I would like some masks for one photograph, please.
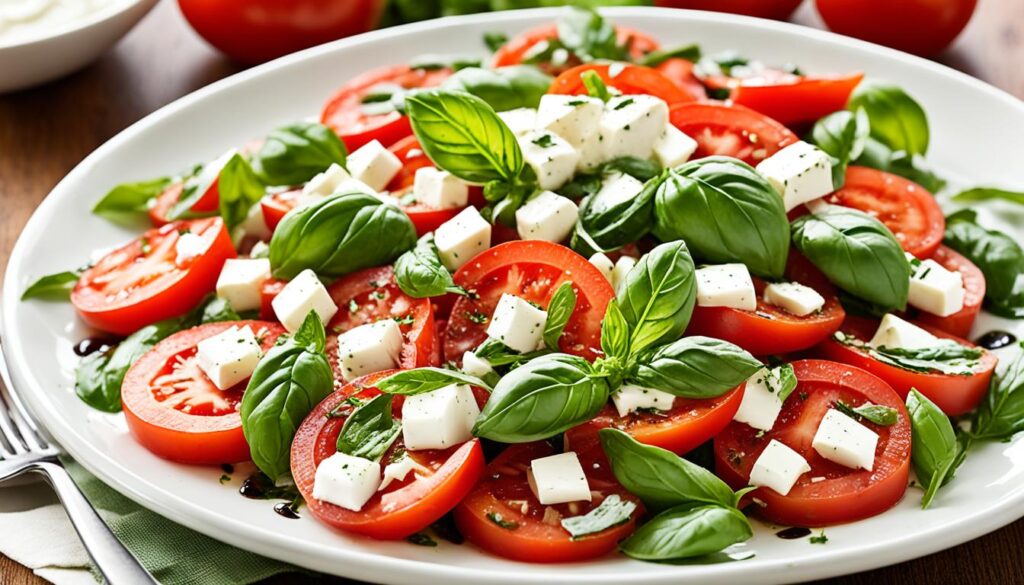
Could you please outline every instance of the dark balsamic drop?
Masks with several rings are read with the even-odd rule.
[[[811,530],[804,527],[790,527],[776,532],[776,536],[780,538],[789,540],[803,538],[811,534]]]
[[[275,505],[273,509],[278,514],[283,517],[291,519],[296,519],[301,518],[293,507],[293,504],[289,502],[282,502]]]
[[[976,344],[986,349],[994,350],[1009,346],[1016,341],[1016,337],[1012,334],[1008,332],[1000,330],[994,330],[984,334],[977,339]]]
[[[221,465],[221,468],[224,473],[229,474],[229,475],[234,473],[234,466],[231,464],[226,463]]]
[[[264,480],[265,476],[258,475],[254,475],[244,480],[238,492],[243,496],[250,499],[267,499],[268,480]]]
[[[73,348],[74,353],[80,357],[84,357],[96,352],[100,352],[105,351],[117,343],[117,342],[108,338],[94,337],[90,337],[82,340],[75,344]]]

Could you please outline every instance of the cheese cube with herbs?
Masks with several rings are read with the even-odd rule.
[[[255,369],[262,354],[261,347],[250,327],[238,327],[232,326],[218,334],[200,341],[197,345],[196,358],[198,366],[218,389],[225,390],[249,378]]]
[[[654,155],[663,167],[670,168],[685,163],[694,153],[698,146],[696,141],[673,125],[669,123],[654,144]]]
[[[825,298],[812,288],[796,282],[784,282],[782,283],[772,283],[766,286],[764,293],[765,302],[779,307],[796,316],[806,316],[821,310],[825,303]]]
[[[332,163],[326,170],[317,174],[304,185],[302,191],[303,195],[313,195],[326,196],[334,193],[337,187],[346,179],[352,178],[351,176],[343,167],[336,163]]]
[[[591,493],[589,485],[581,464],[575,452],[570,451],[559,454],[533,460],[528,471],[528,481],[532,491],[542,505],[550,505],[580,501],[591,501]]]
[[[551,191],[543,191],[530,199],[515,212],[518,234],[524,240],[543,240],[553,242],[560,242],[566,239],[571,233],[578,218],[578,208],[572,200],[561,196]]]
[[[489,337],[498,341],[519,353],[527,353],[536,350],[541,346],[544,327],[547,317],[547,312],[512,294],[503,293],[491,317],[486,332]]]
[[[361,376],[397,367],[404,339],[398,324],[394,319],[385,319],[371,323],[361,325],[339,335],[337,341],[338,361],[343,379],[349,381]]]
[[[874,336],[868,343],[870,346],[908,349],[912,350],[933,347],[941,342],[938,338],[922,328],[892,314],[886,314],[882,319]]]
[[[631,384],[624,384],[611,395],[612,401],[621,417],[640,410],[649,410],[666,411],[672,408],[675,396],[669,393],[655,389]]]
[[[313,498],[320,501],[330,503],[357,513],[377,492],[382,480],[379,462],[353,456],[342,452],[337,452],[319,463],[314,476]]]
[[[541,97],[536,118],[536,128],[551,131],[563,138],[576,148],[580,147],[585,139],[596,133],[598,123],[601,118],[604,107],[602,100],[590,96],[575,95],[545,94]]]
[[[618,205],[635,199],[643,189],[643,183],[630,175],[616,172],[605,175],[600,188],[593,196],[591,202],[591,209],[596,213],[601,213]]]
[[[402,425],[403,439],[406,449],[412,451],[430,449],[447,449],[472,439],[472,428],[480,412],[470,386],[453,384],[430,392],[407,396],[402,407]]]
[[[761,368],[746,381],[741,403],[739,408],[734,416],[733,420],[746,424],[756,429],[764,431],[771,431],[781,411],[783,404],[780,394],[782,387],[780,376],[781,369]]]
[[[354,178],[349,177],[342,180],[335,189],[334,193],[343,194],[361,193],[380,198],[380,193],[362,181]]]
[[[753,312],[756,308],[757,297],[749,271],[745,265],[737,263],[707,266],[696,269],[697,299],[697,305],[705,307],[726,307]]]
[[[302,324],[308,314],[312,311],[318,315],[323,323],[328,323],[337,311],[337,307],[327,290],[311,269],[305,269],[288,282],[271,303],[274,312],[277,318],[288,331],[294,333]]]
[[[908,254],[908,259],[911,263],[912,269],[909,288],[908,301],[912,306],[932,314],[943,317],[951,315],[961,310],[964,305],[965,293],[962,274],[958,271],[950,271],[931,259],[919,260]]]
[[[573,177],[580,155],[574,147],[566,140],[553,132],[545,130],[536,130],[522,135],[518,139],[525,163],[531,167],[537,176],[538,186],[545,190],[553,190],[559,188]]]
[[[583,140],[581,144],[575,147],[579,156],[576,167],[577,173],[588,173],[596,171],[605,161],[605,152],[603,138],[599,132],[595,132]]]
[[[217,296],[227,301],[235,311],[247,311],[261,308],[261,290],[263,283],[271,277],[271,268],[269,260],[264,258],[250,259],[233,259],[226,260],[216,283]]]
[[[878,440],[877,434],[851,417],[835,409],[829,409],[821,421],[812,441],[812,446],[819,455],[826,459],[853,469],[861,468],[871,472],[873,468],[875,452]]]
[[[537,109],[523,107],[501,112],[496,112],[498,116],[513,133],[518,136],[528,133],[536,128],[537,114]]]
[[[589,262],[596,267],[609,282],[611,282],[614,268],[614,264],[608,256],[599,252],[594,254],[589,258]]]
[[[445,267],[452,271],[456,270],[476,255],[488,249],[491,244],[491,224],[485,220],[475,208],[470,206],[459,213],[454,217],[437,228],[434,233],[435,243],[441,260]]]
[[[376,491],[382,491],[388,487],[392,482],[400,482],[405,480],[411,472],[427,472],[426,468],[418,463],[406,453],[400,456],[399,460],[390,462],[385,466],[381,483]]]
[[[612,278],[611,280],[613,288],[617,291],[623,281],[624,282],[628,274],[638,262],[637,258],[622,255],[615,263],[612,273]]]
[[[393,153],[386,148],[377,140],[372,140],[348,155],[347,162],[348,169],[352,177],[364,183],[376,191],[383,191],[402,166],[402,161]]]
[[[259,240],[268,240],[272,237],[272,233],[266,223],[262,207],[259,203],[250,206],[245,218],[239,226],[245,237],[255,238]]]
[[[482,379],[495,372],[489,361],[479,357],[472,351],[467,351],[463,354],[462,363],[462,371],[469,375]]]
[[[430,166],[420,168],[415,172],[413,194],[417,202],[435,209],[448,209],[465,207],[468,202],[468,185],[447,171],[440,170],[435,167]]]
[[[801,204],[816,200],[832,192],[834,188],[832,180],[831,159],[826,153],[815,146],[803,141],[799,141],[782,149],[759,163],[756,168],[768,181],[783,198],[785,210],[789,211]]]
[[[770,488],[783,496],[787,495],[801,475],[812,470],[805,458],[785,444],[772,439],[756,460],[752,468],[749,481],[751,485]]]
[[[625,156],[631,156],[645,159],[651,157],[653,146],[664,132],[668,121],[668,106],[662,99],[648,95],[622,95],[609,100],[601,117],[599,130],[604,146],[604,153],[607,160]]]

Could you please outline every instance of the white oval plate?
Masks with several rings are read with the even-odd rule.
[[[220,470],[171,464],[150,454],[128,436],[122,417],[94,412],[73,395],[74,342],[86,335],[67,304],[19,301],[20,292],[36,276],[81,265],[91,250],[105,248],[134,235],[88,213],[93,202],[113,184],[165,174],[214,156],[284,123],[316,114],[324,101],[342,82],[370,67],[398,63],[423,52],[482,52],[481,37],[487,31],[514,33],[557,17],[554,11],[536,10],[446,19],[376,32],[323,46],[264,65],[202,89],[143,119],[95,151],[63,180],[37,210],[20,237],[8,267],[3,298],[4,343],[18,387],[55,438],[87,468],[127,496],[173,520],[244,549],[321,571],[369,581],[408,584],[443,581],[452,584],[595,583],[790,582],[865,570],[934,552],[989,532],[1024,515],[1024,443],[987,444],[973,452],[953,482],[929,511],[919,511],[920,490],[912,489],[895,509],[867,521],[829,528],[827,546],[775,538],[770,527],[759,525],[756,536],[744,548],[757,556],[741,562],[701,566],[670,566],[637,562],[613,555],[593,562],[545,566],[511,562],[484,554],[469,545],[431,548],[351,537],[328,529],[306,515],[298,521],[278,517],[267,502],[246,500],[237,494],[238,478],[228,485],[219,485]],[[647,9],[608,10],[614,22],[639,28],[669,45],[698,42],[709,52],[731,49],[775,63],[794,62],[809,72],[866,71],[871,77],[895,80],[921,100],[932,121],[932,161],[940,170],[989,184],[1024,185],[1018,138],[1024,134],[1024,108],[1019,101],[969,77],[930,62],[876,46],[789,24],[709,13]],[[981,330],[997,321],[983,320]]]

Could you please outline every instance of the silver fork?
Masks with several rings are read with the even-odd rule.
[[[153,584],[158,583],[116,538],[80,491],[58,459],[59,448],[49,442],[23,405],[14,388],[3,352],[0,348],[0,424],[0,482],[29,472],[41,474],[56,492],[83,544],[99,571],[111,585]]]

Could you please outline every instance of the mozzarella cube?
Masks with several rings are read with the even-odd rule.
[[[663,167],[669,168],[674,167],[686,162],[694,153],[698,146],[696,141],[670,123],[665,126],[662,133],[654,144],[654,155]]]
[[[515,212],[518,235],[525,240],[543,240],[553,242],[560,242],[566,239],[572,231],[578,218],[578,208],[574,202],[551,191],[544,191],[530,199]]]
[[[781,411],[783,404],[778,392],[781,388],[780,371],[767,368],[761,368],[746,381],[741,404],[733,419],[759,430],[770,431]]]
[[[498,116],[512,132],[515,136],[520,136],[536,129],[537,109],[523,107],[501,112],[496,112]]]
[[[756,294],[750,274],[746,266],[738,263],[702,267],[696,270],[697,294],[697,305],[707,307],[727,307],[747,311],[754,311],[756,307]]]
[[[495,372],[489,361],[479,357],[472,351],[467,351],[463,354],[462,363],[462,371],[468,375],[483,379]]]
[[[859,468],[872,471],[878,438],[876,433],[852,418],[835,409],[829,409],[821,421],[812,441],[812,446],[819,455],[826,459],[853,469]]]
[[[541,346],[544,327],[547,317],[547,312],[514,295],[503,293],[500,298],[488,325],[486,333],[491,338],[501,342],[508,347],[520,353],[526,353],[536,350]]]
[[[912,350],[932,347],[940,343],[939,339],[927,331],[892,314],[886,314],[882,319],[875,334],[867,344],[877,348],[881,347],[900,348]]]
[[[751,485],[770,488],[782,495],[787,495],[801,475],[812,470],[804,457],[786,445],[776,440],[772,439],[755,462],[752,468],[749,481]]]
[[[596,267],[609,282],[612,282],[614,268],[615,264],[611,261],[609,257],[603,253],[599,252],[594,254],[589,258],[589,262]]]
[[[252,247],[249,252],[249,259],[265,258],[269,258],[269,245],[264,241],[257,241]]]
[[[216,290],[217,296],[226,300],[235,311],[247,311],[260,308],[261,304],[261,288],[263,283],[271,277],[271,268],[269,260],[264,258],[256,259],[226,259],[216,284]]]
[[[312,495],[314,499],[333,504],[351,511],[358,512],[373,497],[381,483],[381,475],[380,466],[377,462],[340,452],[336,453],[321,461],[316,470]]]
[[[272,307],[277,318],[289,332],[294,332],[299,328],[310,311],[314,311],[325,325],[332,318],[337,311],[337,307],[327,290],[311,269],[305,269],[289,282],[271,302]]]
[[[661,411],[670,410],[673,405],[675,396],[669,393],[655,389],[629,384],[624,384],[612,394],[611,398],[620,416],[624,416],[641,409],[652,409]]]
[[[599,132],[595,132],[583,140],[576,148],[579,155],[579,159],[576,166],[576,171],[582,173],[595,171],[600,165],[606,161],[603,138]]]
[[[963,309],[965,293],[962,274],[958,271],[947,270],[943,266],[931,259],[919,261],[908,255],[912,263],[912,272],[909,289],[908,302],[915,307],[938,316],[946,317]]]
[[[602,213],[620,204],[633,200],[643,190],[643,183],[628,174],[615,172],[604,176],[600,189],[593,196],[591,202],[591,209],[596,213]]]
[[[563,138],[552,132],[544,130],[535,130],[518,138],[525,163],[531,167],[537,176],[539,188],[546,190],[552,190],[558,188],[573,177],[580,156],[576,149]]]
[[[352,177],[364,183],[376,191],[383,191],[402,166],[401,160],[393,153],[388,150],[377,140],[372,140],[355,151],[348,156],[347,165]]]
[[[450,173],[431,166],[419,168],[415,173],[413,194],[417,202],[432,208],[441,209],[461,208],[468,204],[468,185]]]
[[[429,449],[447,449],[472,439],[472,429],[480,411],[470,386],[466,385],[453,384],[430,392],[407,396],[402,407],[402,425],[403,439],[406,449],[411,451]]]
[[[587,96],[575,95],[545,94],[541,98],[537,112],[535,125],[537,129],[551,131],[563,138],[577,149],[591,135],[597,131],[598,123],[602,116],[604,104],[600,99]]]
[[[799,141],[784,148],[759,163],[756,168],[768,181],[783,198],[785,210],[789,211],[801,204],[821,198],[834,190],[832,179],[831,159],[827,153],[804,141]]]
[[[528,481],[532,491],[542,505],[549,505],[580,501],[591,501],[591,493],[589,485],[581,464],[576,453],[572,451],[533,460],[528,471]]]
[[[384,469],[382,482],[376,491],[384,491],[393,481],[403,482],[410,472],[417,472],[426,473],[426,468],[418,463],[407,454],[404,454],[401,458],[396,461],[389,463]]]
[[[397,367],[404,339],[397,322],[392,319],[385,319],[356,327],[338,336],[338,360],[343,379],[348,381],[364,375]]]
[[[638,262],[637,258],[623,255],[616,262],[613,269],[611,282],[614,289],[617,291],[622,283],[624,282],[628,274]]]
[[[265,219],[263,212],[262,205],[256,203],[251,206],[247,212],[246,216],[240,225],[243,235],[255,238],[259,240],[268,240],[272,237],[272,232],[267,225]]]
[[[237,327],[233,326],[218,334],[200,341],[197,345],[196,358],[198,366],[218,389],[225,390],[230,388],[250,377],[257,365],[262,354],[261,347],[250,327]]]
[[[764,302],[780,307],[797,316],[806,316],[821,310],[825,303],[825,298],[812,288],[795,282],[786,282],[784,283],[773,283],[766,286],[764,293]]]
[[[181,264],[204,254],[210,246],[210,242],[200,235],[190,232],[180,234],[175,242],[176,263]]]
[[[360,180],[351,177],[342,180],[337,186],[333,193],[344,194],[361,193],[371,195],[375,197],[379,197],[380,193],[367,184]]]
[[[315,195],[326,196],[334,193],[337,187],[345,180],[352,177],[340,164],[332,163],[326,170],[317,174],[304,185],[302,191],[303,195]]]
[[[651,156],[654,145],[665,130],[668,120],[668,106],[662,99],[648,95],[625,95],[612,98],[607,104],[600,121],[600,133],[604,146],[605,156],[608,160],[625,156],[632,156],[645,159]]]
[[[454,271],[478,254],[490,248],[492,227],[473,206],[469,206],[450,220],[444,223],[435,230],[434,236],[440,259],[447,269]]]

